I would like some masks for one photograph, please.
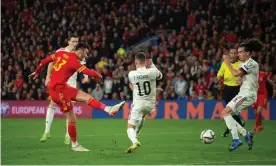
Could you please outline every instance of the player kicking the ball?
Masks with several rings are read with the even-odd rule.
[[[142,144],[138,141],[137,137],[145,120],[145,116],[155,110],[156,98],[156,80],[162,79],[162,74],[155,66],[152,62],[150,68],[146,68],[146,53],[140,52],[135,55],[135,60],[136,70],[129,72],[128,77],[131,84],[130,85],[133,90],[133,101],[129,117],[128,123],[127,134],[132,143],[132,144],[124,153],[130,153],[140,146]]]
[[[74,52],[58,51],[55,55],[49,56],[42,60],[36,70],[30,76],[37,78],[38,74],[41,70],[46,64],[54,61],[54,64],[51,79],[49,85],[49,89],[51,98],[60,108],[60,109],[65,115],[68,121],[68,132],[71,139],[72,147],[72,151],[90,151],[78,144],[77,140],[76,121],[76,116],[74,112],[71,100],[85,102],[89,105],[94,108],[103,110],[111,115],[109,116],[114,116],[123,106],[125,102],[124,101],[114,106],[107,106],[99,101],[93,98],[88,94],[70,86],[66,83],[71,76],[76,72],[81,72],[89,76],[94,77],[98,79],[102,79],[102,77],[99,73],[94,70],[87,69],[85,66],[81,65],[79,61],[81,57],[85,57],[88,52],[88,46],[83,43],[79,43],[76,47],[76,51]]]
[[[54,114],[58,106],[51,100],[49,105],[47,109],[46,116],[45,130],[40,140],[41,142],[45,142],[46,140],[50,138],[50,132],[51,126],[54,116]],[[79,41],[79,37],[76,35],[70,35],[68,39],[68,46],[64,48],[60,48],[60,49],[56,51],[56,53],[60,51],[71,52],[73,52],[75,49]],[[76,88],[77,84],[77,72],[75,72],[69,79],[67,82],[68,85],[72,87]],[[54,63],[52,61],[48,66],[46,79],[45,83],[46,87],[49,84]],[[70,144],[70,137],[68,131],[68,123],[66,123],[66,132],[64,142],[66,144]],[[85,64],[85,61],[82,61],[81,64]],[[83,82],[84,81],[85,82],[87,78],[84,78]],[[82,57],[82,59],[86,58],[87,57]]]
[[[244,110],[251,106],[257,99],[258,83],[258,77],[259,67],[258,63],[251,58],[252,52],[259,52],[262,48],[262,44],[256,39],[251,39],[242,43],[238,48],[238,53],[239,59],[243,62],[239,70],[235,70],[231,65],[229,57],[225,55],[223,57],[225,63],[233,75],[237,77],[240,76],[242,79],[242,84],[239,93],[228,103],[226,107],[222,112],[222,116],[224,119],[228,128],[229,128],[233,137],[233,141],[229,148],[229,152],[234,150],[243,144],[239,137],[239,133],[244,136],[244,138],[248,145],[248,149],[251,150],[253,146],[253,137],[252,133],[247,131],[232,117],[232,113],[239,113]]]

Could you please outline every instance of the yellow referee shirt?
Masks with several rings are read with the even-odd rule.
[[[239,86],[236,81],[240,79],[240,77],[234,77],[231,73],[229,69],[225,63],[223,62],[221,65],[221,66],[217,74],[217,77],[219,77],[223,78],[224,84],[224,85],[231,86]],[[240,67],[241,61],[238,61],[234,63],[231,63],[232,67],[235,69],[239,69]]]

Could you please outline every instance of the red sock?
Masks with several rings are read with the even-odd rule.
[[[106,107],[106,105],[97,100],[93,98],[90,98],[87,102],[88,105],[94,108],[104,110]]]
[[[76,126],[76,122],[68,122],[68,132],[72,142],[76,142],[77,140],[77,135]]]

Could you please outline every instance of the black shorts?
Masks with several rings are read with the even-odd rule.
[[[224,85],[223,94],[223,101],[224,99],[226,104],[230,102],[239,92],[240,88],[240,86],[230,86]]]

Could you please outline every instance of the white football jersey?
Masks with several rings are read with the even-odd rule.
[[[76,88],[77,86],[77,72],[76,72],[68,79],[67,84],[71,86],[72,87]],[[61,48],[56,51],[56,53],[60,51],[62,51],[71,52],[71,51],[67,49],[67,47],[63,48]],[[82,65],[86,64],[85,58],[82,62],[81,60],[81,64],[84,64]]]
[[[242,84],[240,88],[240,93],[245,94],[252,95],[255,97],[257,96],[258,86],[258,82],[259,66],[257,62],[251,58],[246,61],[247,62],[242,63],[240,68],[246,72],[246,73],[242,78]]]
[[[152,68],[139,68],[133,71],[129,72],[128,77],[130,82],[133,86],[133,103],[135,103],[141,101],[147,101],[155,103],[156,99],[156,80],[158,80],[162,79],[162,73],[153,65],[152,64]]]

